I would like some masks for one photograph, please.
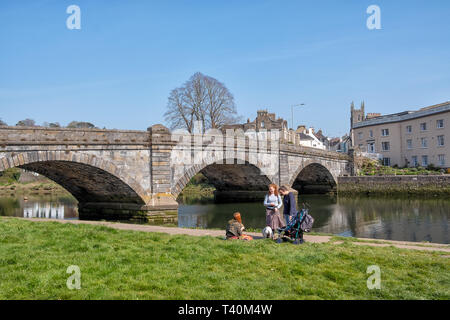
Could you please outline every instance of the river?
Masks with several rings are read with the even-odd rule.
[[[310,213],[315,219],[313,231],[344,236],[420,242],[425,241],[450,244],[450,199],[424,199],[365,197],[344,198],[321,195],[299,196],[299,203],[307,203],[310,207]],[[179,207],[178,214],[178,227],[218,228],[224,229],[228,221],[236,211],[241,212],[243,222],[247,228],[263,228],[265,224],[265,211],[261,203],[246,203],[218,204],[189,200],[183,200]],[[5,197],[0,197],[0,216],[31,217],[66,219],[78,219],[77,206],[76,200],[71,197],[41,196],[30,196],[26,199],[21,195]]]

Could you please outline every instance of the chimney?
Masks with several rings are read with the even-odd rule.
[[[306,129],[305,125],[299,125],[297,128],[297,132],[301,133],[305,133]]]

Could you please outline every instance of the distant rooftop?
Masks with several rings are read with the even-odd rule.
[[[354,124],[352,128],[359,128],[373,125],[377,125],[387,123],[391,123],[409,120],[443,112],[447,112],[450,111],[450,101],[448,101],[443,103],[434,105],[427,107],[422,108],[417,111],[405,111],[398,113],[380,116],[371,118]]]
[[[315,140],[310,136],[301,132],[300,134],[299,132],[300,138],[300,140]]]

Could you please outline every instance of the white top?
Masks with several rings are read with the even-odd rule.
[[[264,202],[264,206],[269,209],[280,208],[281,208],[282,204],[283,204],[281,199],[280,195],[276,196],[275,194],[271,194],[270,196],[267,194],[266,194]],[[275,207],[272,206],[271,207],[270,203],[275,203]]]

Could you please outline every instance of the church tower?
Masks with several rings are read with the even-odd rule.
[[[351,104],[351,128],[353,128],[353,125],[357,123],[365,120],[365,106],[363,101],[361,104],[361,105],[360,109],[355,109],[354,104],[354,103],[353,101]]]
[[[351,120],[350,133],[351,144],[354,148],[354,138],[353,127],[355,123],[361,122],[365,120],[365,105],[362,101],[360,109],[355,109],[354,104],[352,100],[351,107],[351,117],[350,122]]]

